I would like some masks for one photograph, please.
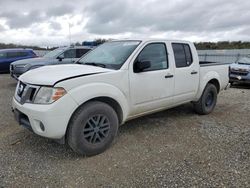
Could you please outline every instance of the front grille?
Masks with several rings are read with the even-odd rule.
[[[244,76],[248,75],[249,72],[245,72],[237,71],[231,71],[231,74],[240,75],[240,76]]]
[[[16,100],[22,104],[26,103],[27,102],[33,102],[34,99],[37,92],[39,88],[39,86],[35,86],[23,83],[24,82],[19,81],[19,83],[18,83],[15,95]]]

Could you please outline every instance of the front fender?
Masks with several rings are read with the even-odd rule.
[[[92,83],[90,84],[82,85],[82,86],[75,88],[69,91],[69,93],[79,106],[83,104],[92,99],[99,97],[107,97],[111,98],[116,101],[117,101],[121,108],[123,113],[123,120],[124,122],[127,118],[129,113],[129,108],[127,100],[127,98],[123,92],[118,88],[112,85],[104,83]]]

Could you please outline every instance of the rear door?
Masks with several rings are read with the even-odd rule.
[[[161,42],[151,43],[146,44],[133,62],[132,67],[130,64],[129,79],[130,85],[131,105],[133,109],[131,114],[133,115],[160,108],[166,107],[167,104],[171,103],[171,99],[173,95],[174,83],[173,72],[173,68],[169,62],[168,57],[167,48],[166,44]],[[142,61],[151,61],[151,67],[144,70],[144,71],[137,73],[134,69],[134,65],[137,61],[141,62]]]
[[[192,100],[196,94],[198,89],[199,81],[199,64],[198,59],[193,58],[196,57],[192,52],[191,47],[189,44],[183,43],[172,43],[172,46],[175,63],[175,86],[174,90],[175,102],[182,102],[190,100]]]

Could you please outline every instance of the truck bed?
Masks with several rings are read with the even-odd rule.
[[[201,67],[208,66],[224,65],[229,65],[232,63],[224,63],[218,62],[204,61],[199,61],[199,63]]]

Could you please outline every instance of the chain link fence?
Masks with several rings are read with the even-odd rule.
[[[229,63],[229,64],[237,62],[240,59],[244,57],[250,57],[250,49],[246,49],[238,50],[239,49],[235,50],[198,50],[199,57],[200,61],[205,61],[223,63]]]

